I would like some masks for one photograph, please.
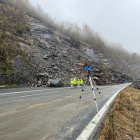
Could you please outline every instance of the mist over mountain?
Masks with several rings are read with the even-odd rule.
[[[55,22],[42,10],[40,6],[35,7],[27,0],[1,0],[0,3],[0,70],[0,84],[10,84],[34,86],[43,86],[41,85],[49,86],[49,81],[54,79],[61,80],[64,86],[65,85],[69,84],[69,79],[75,77],[80,78],[84,78],[82,74],[82,67],[86,62],[90,63],[94,68],[94,78],[98,84],[111,84],[128,82],[136,78],[140,78],[140,58],[139,54],[134,53],[132,54],[127,51],[117,44],[112,44],[105,41],[87,25],[85,25],[81,28],[74,24],[66,22],[65,24]]]
[[[74,23],[75,23],[81,26],[86,23],[87,24],[95,31],[99,33],[99,34],[110,42],[122,43],[120,44],[124,45],[122,46],[132,52],[139,52],[140,54],[140,50],[139,45],[140,47],[139,38],[139,33],[140,15],[137,13],[140,13],[140,1],[136,0],[126,0],[120,1],[122,0],[115,1],[109,0],[105,1],[89,0],[67,0],[69,1],[61,0],[57,0],[57,4],[56,5],[56,0],[50,0],[52,1],[46,0],[29,0],[35,5],[39,4],[50,16],[59,21],[68,21]]]

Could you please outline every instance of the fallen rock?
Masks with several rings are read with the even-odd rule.
[[[99,78],[95,76],[92,78],[95,80],[99,80]]]
[[[95,70],[94,68],[94,72],[100,72],[102,70],[100,70],[96,68]]]
[[[56,79],[49,79],[48,83],[49,87],[60,87],[64,86],[63,81],[62,83],[62,79],[58,79],[60,78]]]
[[[63,57],[68,57],[68,54],[63,54]]]
[[[53,69],[55,70],[59,70],[58,66],[54,66]]]
[[[43,59],[48,59],[49,57],[49,55],[44,55]]]
[[[49,74],[45,72],[43,73],[38,73],[38,76],[44,76],[49,77]]]

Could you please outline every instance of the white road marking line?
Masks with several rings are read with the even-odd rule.
[[[35,94],[22,96],[17,96],[21,98],[36,96],[41,95],[42,95],[50,93],[54,93],[52,92],[47,92],[49,93],[45,93]]]
[[[35,96],[47,94],[54,93],[52,92],[48,92],[44,93],[41,93],[29,95],[20,96],[12,97],[7,96],[9,97],[4,99],[5,100],[15,98],[22,98]]]
[[[6,95],[10,95],[13,94],[14,95],[15,94],[24,93],[37,92],[41,91],[45,91],[49,90],[47,91],[54,90],[61,89],[59,90],[64,89],[71,89],[71,87],[64,87],[62,88],[55,88],[49,89],[35,90],[24,91],[16,92],[12,92],[4,93],[0,93],[0,96]],[[99,89],[102,90],[104,89]],[[106,87],[105,85],[104,87]],[[99,85],[99,87],[100,87],[100,86]],[[102,87],[103,87],[103,86],[102,85]],[[108,86],[107,87],[108,89]]]
[[[63,100],[66,98],[66,99],[69,98],[67,99],[72,98],[74,98],[74,96],[65,96],[64,98],[59,98],[51,100],[53,101],[44,102],[46,103],[42,102],[44,103],[39,103],[30,105],[25,109],[19,110],[21,111],[15,110],[8,111],[6,112],[0,113],[0,118],[2,118],[8,115],[14,114],[18,112],[21,112],[26,111],[30,109],[37,108],[35,107],[40,107],[44,105],[48,105],[61,102]]]
[[[52,91],[52,92],[38,93],[38,94],[24,95],[23,96],[22,95],[20,96],[20,93],[19,96],[16,96],[16,97],[9,97],[4,99],[5,100],[11,99],[14,98],[15,100],[10,100],[10,101],[16,101],[16,99],[18,99],[19,98],[20,99],[20,98],[33,97],[33,96],[40,96],[40,95],[50,94],[55,92]],[[73,94],[74,96],[77,96],[78,94]],[[11,93],[10,95],[16,95]],[[66,97],[71,97],[71,96],[66,96]],[[63,88],[60,88],[63,89]],[[7,96],[4,96],[7,97]],[[69,89],[69,88],[68,89]],[[54,90],[54,89],[53,89]],[[43,91],[44,91],[44,90]],[[6,94],[7,95],[7,94]],[[8,94],[9,95],[9,94]],[[0,103],[1,103],[1,102]],[[3,102],[2,103],[3,103]]]
[[[7,100],[12,99],[10,101],[17,101],[18,99],[18,101],[22,98],[35,96],[44,95],[50,93],[54,93],[52,92],[49,92],[45,93],[35,94],[22,96],[11,97],[3,99],[4,100],[6,101],[1,101],[3,102],[0,101],[0,104],[6,103],[10,102],[8,101]]]
[[[47,89],[38,90],[24,91],[16,92],[4,93],[0,93],[0,96],[7,95],[15,94],[22,93],[27,93],[34,92],[45,91],[49,90],[48,91],[52,90],[61,89],[70,89],[70,87],[64,87],[66,88],[61,88]]]

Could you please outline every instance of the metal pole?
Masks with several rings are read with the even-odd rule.
[[[96,101],[95,91],[93,85],[91,77],[89,75],[89,81],[92,88],[92,92],[94,97],[94,101],[96,106],[97,114],[99,112],[98,105]]]
[[[101,93],[97,87],[97,85],[95,81],[93,80],[95,79],[92,80],[95,87],[99,94],[101,95]]]

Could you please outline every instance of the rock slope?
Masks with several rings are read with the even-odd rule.
[[[30,19],[29,24],[29,25],[31,32],[31,39],[32,45],[25,48],[28,48],[28,54],[31,64],[35,66],[37,71],[37,76],[34,78],[37,83],[46,85],[47,81],[50,79],[55,79],[60,78],[63,82],[65,85],[69,84],[70,78],[75,78],[73,77],[82,78],[86,78],[82,69],[82,66],[87,62],[91,62],[94,68],[95,73],[94,74],[94,78],[97,82],[99,84],[110,84],[114,82],[114,83],[125,82],[130,80],[130,78],[125,78],[128,76],[122,77],[121,78],[122,73],[116,73],[110,70],[108,66],[106,64],[106,60],[101,66],[101,59],[102,59],[94,50],[87,47],[87,44],[73,40],[67,35],[60,33],[59,31],[48,26],[48,27],[44,25],[40,22],[34,19]]]
[[[98,84],[109,84],[129,82],[132,78],[124,74],[111,70],[111,64],[110,60],[106,58],[104,54],[98,52],[82,40],[79,40],[71,36],[66,33],[59,30],[60,29],[49,24],[45,24],[36,18],[34,18],[30,15],[22,14],[26,11],[19,11],[22,9],[18,9],[11,4],[5,3],[5,0],[0,3],[0,17],[2,22],[0,22],[2,28],[0,28],[0,43],[1,41],[0,50],[0,85],[9,84],[15,84],[21,86],[48,86],[51,82],[55,83],[59,83],[59,85],[68,85],[71,77],[81,78],[86,79],[85,74],[82,67],[87,62],[94,66],[94,71],[93,76],[97,83]]]

